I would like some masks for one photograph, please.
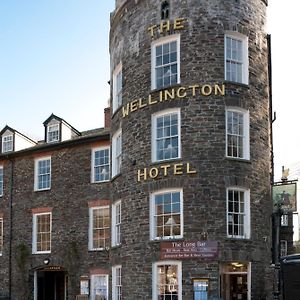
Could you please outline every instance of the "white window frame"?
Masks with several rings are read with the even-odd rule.
[[[288,226],[288,214],[285,214],[281,215],[281,226],[284,227]]]
[[[228,187],[226,190],[226,219],[227,237],[231,238],[242,239],[250,239],[251,235],[250,212],[250,190],[248,189],[237,187]],[[240,193],[244,193],[244,213],[240,213],[240,204],[239,205],[239,211],[235,214],[239,216],[243,214],[243,233],[241,234],[230,234],[229,231],[229,222],[231,218],[229,215],[232,215],[232,212],[229,212],[229,191],[237,192]],[[237,223],[236,222],[233,224],[240,224],[239,222]],[[240,200],[239,198],[239,204]]]
[[[106,285],[106,292],[105,294],[106,300],[108,300],[109,294],[109,276],[105,274],[92,274],[90,280],[91,278],[90,285],[91,283],[90,292],[90,300],[94,300],[96,299],[95,286],[95,281],[96,277],[103,277],[105,281]]]
[[[5,153],[13,151],[13,143],[14,137],[13,139],[13,134],[6,134],[8,135],[3,135],[2,138],[2,153]]]
[[[250,160],[250,132],[249,134],[250,128],[249,112],[250,111],[239,108],[233,107],[228,107],[227,106],[225,115],[226,131],[226,144],[225,153],[226,157],[228,157],[238,159],[243,159]],[[243,116],[243,130],[242,134],[231,133],[230,135],[237,139],[242,137],[243,145],[243,150],[241,155],[240,156],[238,151],[236,155],[231,155],[228,153],[229,135],[229,130],[228,117],[229,113],[240,114]]]
[[[159,266],[172,265],[177,266],[177,273],[178,295],[178,300],[182,300],[182,262],[180,261],[161,261],[153,263],[152,268],[152,300],[157,300],[158,298],[158,268]]]
[[[112,140],[112,178],[121,173],[122,159],[122,130],[120,129],[113,135]]]
[[[115,69],[113,73],[113,106],[112,104],[113,109],[113,113],[122,105],[122,101],[123,83],[123,78],[122,67],[122,63],[119,63]]]
[[[3,254],[4,238],[4,224],[3,217],[0,217],[0,256],[4,255]]]
[[[168,189],[160,190],[150,194],[150,240],[161,240],[178,239],[183,238],[184,227],[184,223],[183,200],[183,189]],[[170,193],[179,193],[180,199],[180,234],[178,235],[171,235],[161,236],[161,237],[157,235],[156,220],[156,213],[155,200],[156,196],[161,195],[169,194]],[[174,219],[170,217],[169,219],[174,220]],[[168,219],[167,222],[169,221]]]
[[[249,70],[248,72],[249,67],[248,46],[248,37],[238,32],[229,31],[225,33],[224,40],[224,76],[225,80],[238,83],[245,84],[247,85],[249,81]],[[228,59],[228,62],[234,64],[240,64],[242,69],[241,74],[242,77],[239,81],[238,77],[237,80],[233,80],[232,78],[228,78],[227,73],[227,38],[230,38],[231,40],[235,40],[242,43],[242,55],[241,60]]]
[[[60,124],[58,123],[54,124],[51,124],[47,126],[47,143],[58,142],[60,139]],[[57,135],[52,136],[51,134],[55,132],[57,132]]]
[[[152,114],[152,119],[151,123],[152,131],[152,162],[166,161],[169,160],[180,159],[181,157],[181,112],[180,108],[172,108],[174,109],[169,109],[165,110]],[[178,155],[179,156],[170,158],[162,159],[158,159],[157,154],[157,146],[158,142],[157,131],[157,120],[158,118],[167,116],[172,114],[177,114],[177,120],[178,124],[177,127],[178,147]],[[160,139],[167,139],[168,137],[164,137]],[[172,137],[171,132],[169,137],[171,137]],[[176,135],[172,136],[175,137]]]
[[[32,253],[35,254],[51,253],[52,243],[52,212],[46,212],[42,213],[34,213],[33,216],[33,226],[32,243]],[[37,230],[38,222],[37,220],[39,216],[43,216],[41,215],[49,215],[50,217],[50,249],[45,251],[41,251],[37,250],[37,236],[38,232]]]
[[[110,180],[110,147],[108,146],[104,147],[99,147],[92,149],[92,155],[91,160],[92,164],[91,165],[91,182],[93,183],[102,182],[106,182]],[[108,150],[108,161],[107,165],[106,163],[96,165],[95,162],[95,158],[96,152],[103,152],[105,151]],[[102,169],[101,176],[107,176],[107,179],[99,180],[96,179],[96,171],[95,171],[97,168]],[[108,171],[104,175],[103,171],[106,170]]]
[[[93,237],[94,222],[93,215],[93,211],[96,210],[100,209],[107,210],[107,208],[109,212],[109,206],[105,205],[107,206],[100,206],[90,207],[89,210],[89,235],[88,233],[89,238],[88,243],[88,247],[89,251],[100,251],[109,248],[109,241],[108,239],[107,244],[104,237],[104,247],[96,247],[94,246]],[[107,230],[110,234],[110,230],[109,226],[108,228],[104,226],[105,227],[100,227],[97,229]],[[110,217],[110,215],[109,215],[108,216],[108,220]],[[109,213],[110,214],[110,211]]]
[[[117,265],[112,267],[112,300],[122,300],[122,267],[121,265]]]
[[[179,34],[175,34],[165,37],[163,37],[155,41],[151,44],[151,88],[152,90],[157,89],[163,89],[170,86],[181,83],[180,82],[180,35]],[[176,83],[172,83],[169,85],[164,85],[164,84],[160,87],[157,86],[157,82],[156,73],[157,73],[156,68],[156,47],[169,43],[173,42],[176,41],[176,45],[177,59],[176,63],[177,65],[177,79]],[[164,66],[167,66],[172,64],[164,64]]]
[[[122,211],[121,200],[112,204],[112,223],[111,221],[112,227],[112,238],[111,240],[112,246],[116,246],[121,245],[121,236],[122,216]]]
[[[51,188],[51,172],[52,174],[51,167],[51,157],[49,156],[45,157],[44,157],[37,159],[35,159],[35,164],[34,185],[34,189],[35,191],[50,190]],[[49,159],[49,163],[50,167],[49,173],[39,174],[39,163],[42,161],[48,161]],[[49,186],[48,186],[44,188],[39,188],[39,178],[40,174],[42,176],[49,175]]]
[[[0,165],[0,197],[2,197],[4,192],[3,190],[4,188],[4,169],[2,165]]]

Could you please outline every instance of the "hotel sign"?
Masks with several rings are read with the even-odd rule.
[[[213,260],[218,259],[218,241],[181,241],[179,242],[162,242],[160,246],[160,259],[192,259]]]
[[[165,89],[150,94],[145,98],[141,98],[131,101],[122,107],[122,114],[123,118],[127,117],[132,113],[139,110],[149,106],[155,105],[162,102],[168,101],[188,99],[191,97],[196,98],[198,95],[203,96],[224,96],[226,91],[225,90],[225,84],[194,84],[187,86],[181,86],[174,88]]]
[[[189,164],[191,163],[176,163],[174,164],[167,164],[156,167],[149,168],[139,169],[137,173],[137,180],[138,182],[145,181],[149,179],[156,179],[166,177],[170,175],[175,175],[193,174],[197,174],[197,171]]]

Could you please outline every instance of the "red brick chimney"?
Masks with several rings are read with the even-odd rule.
[[[105,128],[110,127],[110,122],[111,118],[110,113],[111,109],[110,111],[110,107],[108,107],[104,109],[104,126]]]

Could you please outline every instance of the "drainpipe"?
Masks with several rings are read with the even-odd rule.
[[[12,206],[13,200],[13,193],[14,177],[14,173],[13,175],[14,169],[14,161],[11,159],[9,159],[10,163],[10,187],[9,206],[9,299],[12,300],[12,244],[13,236],[12,238],[13,232],[12,228],[13,226],[13,204]]]
[[[275,122],[276,118],[276,113],[273,114],[272,97],[272,69],[271,50],[271,35],[269,34],[267,35],[268,55],[268,68],[269,88],[269,111],[270,129],[270,133],[271,153],[271,183],[275,182],[274,181],[274,161],[273,142],[273,123]]]

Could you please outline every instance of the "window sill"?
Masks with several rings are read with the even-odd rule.
[[[248,242],[252,242],[252,239],[250,238],[236,237],[226,237],[226,240],[229,241],[240,241],[238,242],[243,241]]]
[[[172,163],[182,161],[182,158],[180,157],[176,158],[167,159],[158,161],[152,161],[150,165],[152,166],[152,165],[156,166],[154,165],[160,165],[166,163],[170,163],[168,162]]]
[[[120,244],[116,245],[111,246],[111,248],[109,249],[113,250],[120,249],[122,246],[122,244]]]
[[[49,191],[52,189],[50,188],[46,188],[44,189],[35,189],[34,192],[38,192]]]
[[[93,249],[89,249],[88,252],[108,252],[110,249],[110,247],[106,247],[108,248],[101,248]]]
[[[250,88],[249,86],[249,82],[248,84],[244,83],[235,82],[235,81],[224,80],[224,84],[229,84],[238,86],[243,87],[248,89]]]
[[[249,159],[240,158],[232,157],[225,156],[225,159],[232,161],[237,161],[251,164],[251,160]]]
[[[111,181],[109,180],[105,180],[103,181],[92,181],[91,184],[95,184],[108,183]]]
[[[51,254],[51,251],[42,251],[40,252],[32,252],[33,255],[40,255],[47,254]]]
[[[121,171],[120,173],[116,174],[115,176],[111,178],[110,182],[112,182],[122,175]]]
[[[176,237],[162,238],[151,239],[150,242],[156,244],[156,243],[167,242],[178,241],[176,242],[181,241],[185,240],[184,239],[181,235],[180,237]]]
[[[111,119],[113,119],[116,114],[121,110],[124,104],[122,103],[116,110],[112,112]]]
[[[170,85],[158,88],[152,88],[151,86],[151,92],[150,90],[151,95],[153,93],[157,93],[157,92],[165,90],[174,88],[179,87],[181,87],[181,83],[180,82],[172,85]]]

